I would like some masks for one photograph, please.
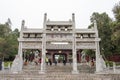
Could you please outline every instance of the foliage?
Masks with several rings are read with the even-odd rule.
[[[11,31],[11,29],[5,24],[0,24],[0,37],[2,37],[3,38],[8,36]]]
[[[114,52],[116,53],[120,53],[120,45],[119,47],[120,43],[120,34],[119,36],[120,32],[120,2],[114,6],[113,10],[114,16],[115,14],[116,22],[115,20],[112,24],[111,30],[112,28],[112,33],[113,33],[111,37],[113,42],[114,48]]]
[[[100,13],[102,14],[95,12],[94,12],[91,17],[91,19],[90,19],[92,24],[88,27],[90,28],[93,27],[93,23],[95,19],[97,23],[98,33],[99,31],[99,36],[101,39],[100,43],[101,53],[104,53],[105,56],[113,54],[112,53],[112,44],[111,37],[112,33],[111,26],[112,21],[110,17],[105,13]]]
[[[112,11],[113,11],[115,17],[117,22],[120,22],[120,1],[119,3],[115,5]]]
[[[14,57],[16,53],[17,55],[18,47],[18,43],[17,39],[19,35],[19,33],[18,29],[16,29],[13,31],[11,30],[10,25],[9,26],[7,22],[4,24],[0,24],[0,58],[4,58],[4,60],[12,60]]]
[[[115,17],[115,21],[114,21],[105,13],[101,13],[101,14],[97,12],[94,12],[92,15],[90,21],[91,19],[91,23],[89,27],[87,28],[91,28],[95,25],[93,23],[95,19],[97,23],[98,33],[99,31],[99,37],[101,38],[100,45],[101,50],[100,48],[100,50],[104,57],[107,58],[105,57],[110,56],[116,54],[120,54],[120,45],[119,47],[120,43],[120,34],[119,36],[120,32],[120,1],[119,3],[115,5],[112,11],[113,11]]]
[[[113,67],[113,62],[111,61],[105,61],[106,65],[106,66]]]
[[[93,50],[89,50],[85,49],[84,51],[86,54],[87,55],[91,57],[91,58],[95,58],[95,51]]]
[[[4,54],[4,50],[5,48],[6,42],[4,38],[0,38],[0,58],[3,58]]]
[[[112,61],[105,61],[107,67],[110,66],[108,67],[113,67],[114,62]],[[115,62],[116,67],[117,66],[120,66],[120,62]]]
[[[5,61],[4,63],[4,67],[8,67],[10,63],[10,67],[12,65],[12,61]]]

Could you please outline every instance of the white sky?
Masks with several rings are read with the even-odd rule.
[[[21,23],[22,20],[24,19],[28,28],[42,28],[43,26],[43,21],[44,13],[47,13],[49,19],[52,20],[67,20],[71,19],[72,15],[72,13],[75,13],[76,25],[77,28],[87,28],[90,23],[90,16],[91,16],[93,12],[98,12],[100,13],[105,12],[112,18],[114,18],[114,16],[112,12],[112,10],[115,4],[119,2],[119,0],[0,0],[0,23],[2,23],[6,22],[8,18],[10,18],[12,22],[12,29],[18,28],[19,29],[20,29]]]

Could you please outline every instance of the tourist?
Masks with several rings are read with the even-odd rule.
[[[49,61],[50,67],[52,64],[52,62],[50,58]]]
[[[57,64],[57,60],[54,61],[56,67]]]
[[[72,60],[73,59],[69,59],[69,62],[71,66]]]
[[[91,63],[91,67],[95,66],[94,65],[94,59],[92,59],[90,65]]]
[[[37,55],[34,59],[35,64],[38,65],[39,58],[38,60],[38,58]]]
[[[66,60],[64,58],[63,63],[63,65],[66,65]]]
[[[29,59],[31,63],[34,59],[35,55],[32,53],[30,53],[29,58]]]
[[[41,65],[41,58],[39,58],[39,62]]]
[[[46,57],[45,61],[48,66],[48,61],[49,63],[48,57]]]
[[[25,56],[25,62],[28,62],[29,58],[29,55],[27,53]]]
[[[0,70],[2,70],[2,59],[0,57]]]

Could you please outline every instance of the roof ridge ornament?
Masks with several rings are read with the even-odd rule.
[[[75,15],[76,14],[72,13],[72,21],[75,22]]]
[[[25,20],[22,20],[21,26],[21,30],[23,30],[25,27]]]

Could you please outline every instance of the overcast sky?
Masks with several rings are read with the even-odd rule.
[[[72,13],[75,13],[76,27],[79,28],[87,28],[90,23],[90,16],[91,16],[93,12],[97,12],[101,13],[106,12],[111,18],[115,18],[114,17],[112,10],[115,4],[119,2],[119,0],[0,0],[0,23],[2,23],[6,22],[8,18],[10,18],[12,22],[12,29],[18,28],[19,29],[20,29],[21,23],[22,20],[24,19],[26,23],[25,25],[29,28],[42,28],[43,26],[43,21],[44,13],[47,13],[48,18],[51,20],[59,20],[59,21],[63,20],[67,20],[71,19],[72,15]]]

